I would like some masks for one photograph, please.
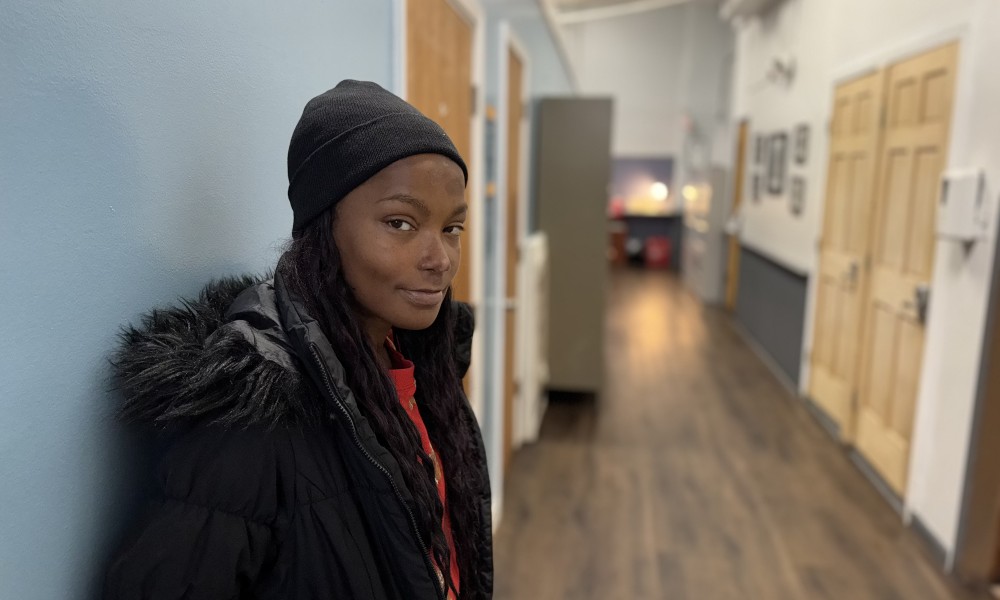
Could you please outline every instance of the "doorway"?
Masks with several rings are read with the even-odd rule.
[[[810,396],[838,426],[845,442],[853,444],[895,494],[903,497],[907,481],[911,438],[923,353],[929,286],[933,268],[938,181],[947,161],[958,52],[958,42],[930,50],[838,87],[835,92],[816,317]]]
[[[406,0],[406,100],[443,127],[470,168],[474,164],[472,132],[472,119],[475,112],[473,78],[474,35],[475,30],[471,17],[447,0]],[[452,285],[453,299],[472,302],[472,261],[468,251],[474,246],[472,219],[479,218],[471,209],[463,238],[464,258]],[[466,196],[468,201],[472,186],[467,186]]]

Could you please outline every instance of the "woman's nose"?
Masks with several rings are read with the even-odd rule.
[[[447,272],[451,267],[451,258],[448,251],[447,243],[442,236],[436,235],[430,235],[423,248],[421,260],[419,265],[421,269],[439,272]]]

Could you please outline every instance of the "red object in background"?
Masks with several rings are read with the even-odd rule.
[[[670,238],[659,236],[651,236],[646,239],[645,244],[644,253],[645,267],[650,268],[669,269],[671,265],[672,251],[672,246]]]

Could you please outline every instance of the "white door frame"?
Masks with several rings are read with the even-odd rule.
[[[508,130],[509,96],[506,92],[509,78],[509,48],[522,62],[522,121],[520,125],[518,200],[518,222],[514,224],[507,223],[506,210],[501,211],[503,216],[500,220],[501,239],[506,239],[510,226],[516,227],[516,243],[521,257],[525,256],[525,247],[528,234],[530,165],[530,136],[531,60],[527,50],[510,25],[510,21],[504,20],[499,25],[499,76],[503,92],[498,99],[498,133],[497,138],[498,174],[498,197],[505,207],[507,192],[507,154],[509,147]],[[523,393],[515,397],[512,418],[512,446],[517,448],[533,436]],[[532,333],[525,330],[524,310],[518,310],[518,319],[515,325],[516,336],[514,380],[522,383],[528,367],[524,362],[526,341]],[[518,280],[516,306],[522,308],[527,306],[526,298],[528,293],[524,261],[522,259],[515,272]],[[498,288],[506,291],[506,251],[501,257],[501,265],[496,275]],[[498,312],[500,318],[498,325],[505,334],[507,329],[502,327],[506,312],[506,296]],[[503,358],[499,367],[503,373]]]
[[[507,194],[508,106],[509,49],[514,51],[522,61],[523,69],[522,101],[526,107],[530,94],[530,59],[524,45],[513,32],[507,19],[499,23],[498,44],[496,48],[498,62],[497,101],[497,117],[495,133],[496,191],[495,199],[496,247],[496,267],[493,276],[497,298],[491,304],[491,320],[495,334],[492,343],[492,371],[495,375],[494,396],[496,400],[488,407],[492,450],[492,455],[502,462],[504,454],[504,405],[506,401],[505,361],[507,300],[506,295],[507,253],[504,243],[507,239],[508,227],[506,205]],[[516,239],[519,248],[523,249],[527,230],[529,164],[528,155],[530,130],[528,114],[526,110],[521,124],[520,179],[518,218]],[[502,492],[494,495],[494,522],[497,523],[502,512],[504,470],[500,464],[496,466],[493,485]],[[512,444],[517,447],[522,430],[523,407],[519,399],[515,397],[512,426]],[[519,348],[525,336],[519,321],[515,326],[519,347],[515,349],[514,375],[517,380],[523,377],[524,367],[519,359],[525,354]],[[520,265],[515,273],[519,280],[517,304],[523,305],[524,284],[523,269]]]

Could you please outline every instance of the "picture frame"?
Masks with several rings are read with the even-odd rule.
[[[753,173],[750,183],[751,187],[750,193],[752,201],[755,203],[759,203],[762,198],[762,176],[758,173]]]
[[[790,210],[793,215],[797,217],[802,216],[805,205],[805,200],[806,182],[804,177],[796,176],[791,179],[790,188]]]
[[[758,166],[764,165],[766,161],[767,149],[767,137],[762,134],[756,134],[754,142],[754,156],[753,163]]]
[[[784,191],[784,183],[786,172],[786,155],[788,140],[788,135],[784,132],[774,134],[769,138],[768,149],[767,192],[773,195],[781,195]]]
[[[796,127],[795,131],[794,160],[797,165],[804,165],[808,162],[810,128],[808,124],[801,124]]]

